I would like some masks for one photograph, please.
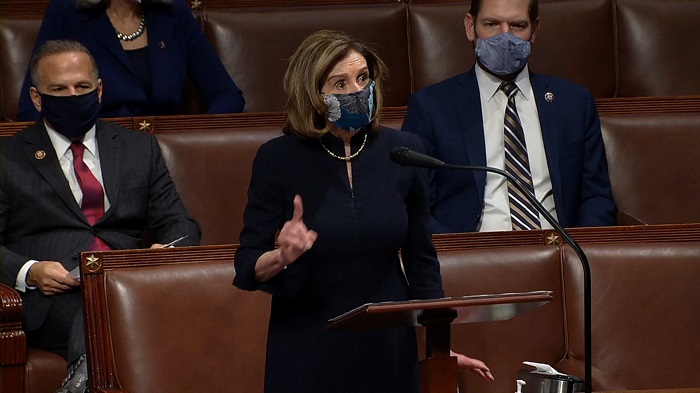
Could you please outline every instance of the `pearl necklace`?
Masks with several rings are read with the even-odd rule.
[[[336,154],[331,151],[325,146],[321,140],[319,140],[319,141],[326,152],[334,158],[348,162],[354,158],[358,156],[365,146],[368,138],[368,133],[364,133],[364,139],[362,143],[357,152],[348,156],[340,156]]]
[[[118,38],[119,39],[123,41],[130,41],[134,40],[142,35],[145,29],[145,16],[142,12],[140,24],[136,32],[129,34],[123,34],[118,31],[115,29],[116,34]]]

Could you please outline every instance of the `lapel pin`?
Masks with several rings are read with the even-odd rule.
[[[162,50],[166,48],[166,45],[164,41],[160,41],[159,44],[159,48]]]
[[[555,97],[553,93],[549,92],[545,93],[545,98],[546,102],[553,102]]]
[[[37,150],[34,155],[36,159],[41,160],[45,158],[46,156],[46,152],[42,150]]]

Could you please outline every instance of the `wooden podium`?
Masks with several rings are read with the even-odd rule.
[[[361,306],[330,320],[326,326],[326,330],[359,330],[403,326],[424,326],[426,330],[426,358],[420,362],[420,393],[457,393],[457,365],[456,358],[450,356],[450,325],[454,323],[468,323],[509,319],[523,312],[547,303],[552,299],[551,291],[537,291],[533,292],[480,295],[424,300],[372,303]]]

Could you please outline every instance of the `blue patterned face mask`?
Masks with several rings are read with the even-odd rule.
[[[493,74],[502,76],[511,75],[523,69],[527,63],[531,50],[531,43],[509,33],[503,33],[487,38],[477,38],[477,44],[475,49],[476,55],[480,63]]]
[[[328,112],[328,120],[341,129],[348,131],[356,131],[361,129],[371,122],[374,106],[374,81],[370,81],[370,83],[361,90],[357,92],[348,94],[338,94],[324,93],[324,99]]]

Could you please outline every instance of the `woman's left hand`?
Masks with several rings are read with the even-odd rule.
[[[473,372],[477,374],[486,381],[493,381],[494,379],[491,373],[489,368],[480,360],[468,357],[462,354],[450,351],[451,356],[453,356],[457,358],[458,369],[468,370]]]

